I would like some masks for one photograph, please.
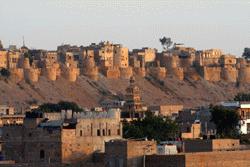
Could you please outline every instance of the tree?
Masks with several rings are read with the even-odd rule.
[[[177,124],[177,123],[166,117],[156,116],[151,115],[153,114],[149,114],[143,119],[135,120],[129,123],[130,122],[125,122],[123,125],[123,133],[124,131],[123,137],[126,138],[143,138],[147,137],[149,139],[153,139],[159,142],[161,141],[165,141],[170,139],[174,139],[178,137],[179,137],[179,128]]]
[[[4,68],[3,67],[0,71],[0,75],[7,78],[10,76],[10,71],[8,69]]]
[[[235,138],[239,136],[239,131],[237,127],[239,126],[240,117],[237,111],[223,107],[224,106],[213,106],[209,109],[211,109],[212,118],[211,121],[215,123],[217,130],[217,135],[222,138],[225,138],[230,137]]]
[[[234,97],[234,101],[250,101],[250,93],[239,93]]]
[[[159,39],[160,42],[163,48],[163,50],[167,50],[172,46],[173,42],[169,36],[168,38],[164,36],[164,37]]]
[[[244,48],[244,51],[242,57],[244,57],[246,59],[250,59],[250,48]]]
[[[38,110],[42,111],[43,112],[61,112],[61,110],[72,110],[74,112],[82,112],[83,110],[83,109],[79,107],[76,103],[73,102],[61,101],[60,102],[56,104],[52,103],[45,103],[39,106]]]

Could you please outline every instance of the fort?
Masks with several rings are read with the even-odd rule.
[[[149,48],[135,49],[130,52],[128,49],[120,44],[115,44],[108,42],[101,42],[98,44],[92,44],[85,47],[81,46],[81,47],[66,45],[58,46],[58,51],[30,50],[26,47],[23,47],[18,50],[6,50],[2,49],[0,52],[0,68],[7,68],[11,73],[11,78],[18,82],[24,79],[31,82],[39,82],[39,76],[44,75],[48,80],[55,81],[60,77],[63,76],[70,82],[76,82],[79,75],[84,75],[94,80],[98,80],[100,74],[108,78],[113,79],[123,78],[128,80],[133,74],[143,77],[149,75],[158,80],[163,80],[167,77],[175,77],[180,80],[187,78],[194,80],[198,80],[202,78],[207,81],[213,82],[217,82],[222,80],[226,82],[239,83],[250,83],[250,68],[249,70],[250,64],[247,60],[228,54],[224,54],[220,49],[196,50],[194,48],[177,46],[169,50],[158,53],[156,49]]]

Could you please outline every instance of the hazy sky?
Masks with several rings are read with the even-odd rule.
[[[130,48],[140,48],[144,46],[153,47],[161,50],[161,46],[158,39],[163,36],[171,37],[174,42],[183,43],[187,46],[191,46],[198,49],[217,48],[221,48],[227,53],[231,53],[239,56],[242,54],[244,47],[250,47],[250,0],[202,0],[102,0],[0,0],[0,38],[5,46],[11,44],[15,44],[19,46],[22,44],[22,36],[25,36],[26,45],[33,48],[54,49],[59,45],[63,43],[67,43],[81,45],[87,45],[93,42],[97,43],[102,40],[108,40],[116,43],[120,43]]]

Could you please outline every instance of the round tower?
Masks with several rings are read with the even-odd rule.
[[[71,82],[75,82],[76,81],[78,76],[79,76],[80,73],[79,68],[75,68],[71,67],[73,68],[67,68],[66,72],[66,76],[67,80]]]
[[[238,79],[239,83],[250,83],[250,67],[243,67],[239,69],[238,74]]]
[[[222,68],[221,75],[223,80],[227,81],[228,82],[235,82],[237,81],[238,71],[236,68],[232,67],[225,67],[227,68]]]

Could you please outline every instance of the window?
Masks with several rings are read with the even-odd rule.
[[[97,129],[97,136],[98,136],[102,135],[100,133],[100,129]]]
[[[33,136],[32,135],[32,133],[29,133],[29,137]]]
[[[40,150],[40,159],[44,159],[45,158],[45,154],[44,150]]]
[[[105,129],[103,129],[103,136],[105,136]]]
[[[117,135],[120,135],[120,129],[117,129]]]
[[[108,135],[111,136],[111,130],[109,128],[108,133]]]
[[[80,130],[80,136],[82,136],[82,130]]]

